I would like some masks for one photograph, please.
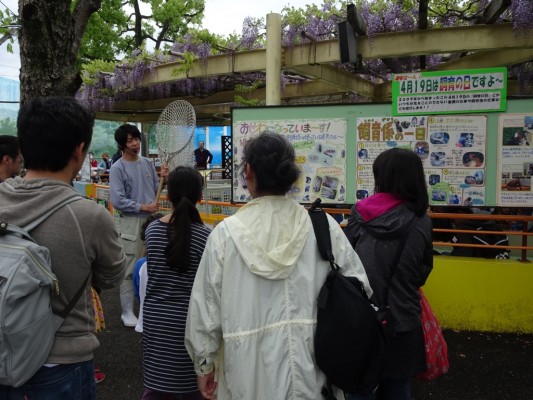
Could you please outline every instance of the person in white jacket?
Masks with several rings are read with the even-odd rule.
[[[329,270],[329,264],[320,257],[310,217],[304,207],[285,196],[298,176],[293,147],[284,137],[273,133],[263,133],[247,142],[244,148],[243,171],[252,199],[235,214],[218,224],[209,237],[196,276],[191,296],[186,327],[185,345],[194,363],[200,391],[206,399],[226,399],[283,400],[322,399],[321,392],[327,377],[316,367],[313,346],[317,314],[316,298]],[[334,255],[344,274],[357,277],[363,284],[368,294],[372,293],[362,263],[337,223],[328,215]]]

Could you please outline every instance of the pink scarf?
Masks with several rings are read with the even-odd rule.
[[[393,195],[389,193],[377,193],[373,195],[356,203],[356,208],[359,213],[362,217],[365,222],[373,219],[385,213],[403,203],[405,202],[397,198]]]

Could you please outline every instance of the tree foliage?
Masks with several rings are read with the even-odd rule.
[[[80,50],[79,58],[80,64],[92,60],[98,60],[115,61],[120,54],[128,51],[128,38],[121,33],[125,31],[128,21],[128,17],[122,8],[123,0],[103,0],[101,9],[90,17],[83,39],[82,46]]]
[[[83,41],[83,46],[80,53],[80,59],[84,62],[100,59],[108,61],[116,60],[125,54],[129,54],[136,49],[144,49],[149,48],[159,50],[167,49],[181,36],[185,34],[191,29],[200,24],[203,16],[204,0],[151,0],[147,1],[133,0],[103,0],[101,9],[91,17]]]
[[[20,24],[19,40],[21,49],[21,102],[35,96],[56,94],[67,95],[74,95],[81,85],[80,73],[82,66],[92,60],[116,61],[120,57],[137,49],[143,49],[150,45],[157,50],[169,47],[180,36],[186,34],[191,27],[200,23],[203,16],[204,0],[23,0],[19,0],[20,15],[16,15],[7,10],[0,13],[0,37],[8,41],[9,51],[13,39],[9,28],[13,23]]]

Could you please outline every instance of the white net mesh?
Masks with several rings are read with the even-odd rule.
[[[195,111],[193,107],[189,102],[182,100],[178,100],[171,103],[164,109],[159,117],[156,127],[156,137],[159,154],[163,162],[167,164],[170,171],[181,165],[189,166],[193,165],[193,139],[196,121]]]

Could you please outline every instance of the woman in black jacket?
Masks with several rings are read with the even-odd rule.
[[[371,400],[376,399],[399,400],[410,400],[411,385],[410,381],[413,376],[425,370],[425,357],[423,335],[421,325],[421,313],[419,289],[425,282],[433,267],[432,242],[432,226],[430,218],[426,213],[428,206],[428,195],[425,177],[421,160],[415,152],[398,148],[394,148],[381,153],[372,164],[375,183],[375,194],[358,202],[353,208],[345,233],[362,261],[374,292],[372,300],[377,306],[389,305],[391,314],[391,337],[389,343],[389,361],[383,378],[376,393],[368,395],[347,394],[347,400]]]

